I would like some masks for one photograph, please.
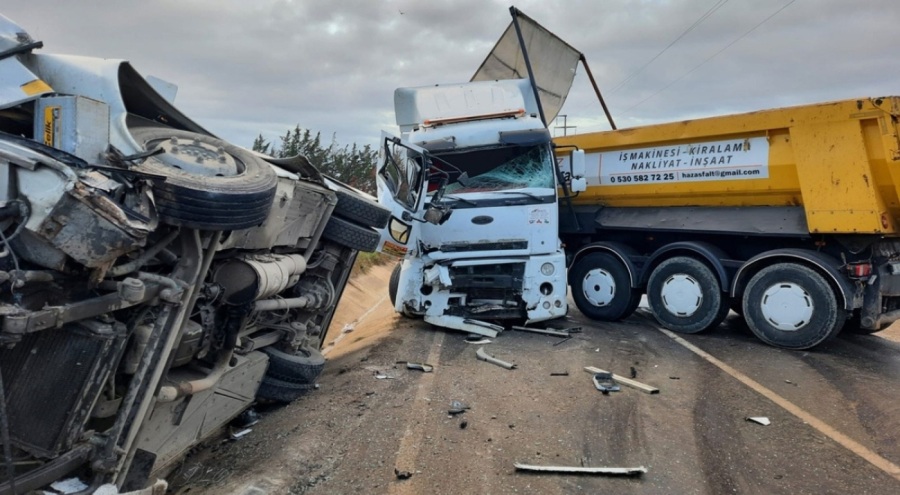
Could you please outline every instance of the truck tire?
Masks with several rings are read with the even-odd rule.
[[[347,185],[333,181],[336,186],[334,190],[338,199],[333,214],[362,225],[378,229],[383,228],[387,225],[391,214],[390,210],[379,204],[375,198],[364,192]]]
[[[154,199],[160,219],[168,224],[206,230],[236,230],[258,225],[267,219],[272,206],[278,180],[270,165],[247,151],[216,138],[201,134],[163,127],[137,126],[129,129],[135,140],[147,150],[162,148],[167,152],[150,157],[132,168],[137,171],[165,176],[167,180],[154,183]]]
[[[720,288],[719,280],[709,267],[696,259],[687,257],[673,257],[662,262],[653,270],[648,281],[647,292],[648,300],[652,313],[662,326],[675,332],[692,334],[707,331],[719,325],[727,315],[729,308],[727,298]]]
[[[325,357],[317,350],[307,348],[299,349],[296,353],[292,354],[279,350],[273,347],[267,347],[260,350],[269,356],[269,365],[265,375],[271,378],[282,381],[297,384],[313,384],[325,367]]]
[[[360,225],[340,217],[332,216],[328,221],[322,235],[323,237],[336,243],[359,251],[368,252],[374,252],[377,248],[380,241],[380,235],[370,227]]]
[[[616,321],[631,315],[640,303],[640,291],[631,288],[630,280],[627,268],[618,259],[607,253],[600,252],[588,254],[575,263],[569,275],[573,298],[579,310],[591,319],[602,321]]]
[[[846,312],[839,307],[837,295],[822,275],[806,266],[793,263],[778,263],[762,269],[749,280],[743,295],[743,305],[744,317],[752,332],[761,340],[776,347],[799,350],[811,348],[836,336],[846,320]]]
[[[297,399],[311,390],[315,389],[315,384],[297,384],[275,379],[268,376],[264,376],[257,391],[256,396],[259,400],[282,403],[288,403]]]

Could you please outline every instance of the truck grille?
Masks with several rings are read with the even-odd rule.
[[[524,250],[528,248],[528,241],[524,240],[512,240],[508,241],[487,242],[477,243],[462,242],[450,243],[442,243],[439,250],[446,253],[461,252],[484,251],[517,250]]]

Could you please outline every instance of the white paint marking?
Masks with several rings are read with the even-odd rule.
[[[776,404],[863,459],[896,479],[900,480],[900,467],[827,424],[801,408],[732,367],[692,344],[670,331],[657,326],[651,325],[684,347],[728,374],[739,381]]]

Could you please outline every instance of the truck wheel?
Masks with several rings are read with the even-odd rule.
[[[631,288],[628,271],[621,261],[608,253],[590,253],[575,263],[570,273],[570,282],[573,298],[579,310],[590,318],[602,321],[616,321],[631,315],[640,301],[640,292]]]
[[[269,365],[265,376],[282,381],[297,384],[313,384],[325,367],[325,357],[317,350],[305,348],[299,350],[294,355],[271,347],[266,347],[260,350],[269,356]]]
[[[266,401],[284,403],[288,403],[297,399],[309,391],[315,389],[315,384],[297,384],[275,379],[268,376],[264,376],[256,393],[256,398]]]
[[[839,308],[837,296],[828,283],[819,273],[807,267],[792,263],[780,263],[762,269],[749,280],[743,296],[744,317],[749,327],[758,338],[773,346],[790,349],[808,349],[834,337],[840,330],[846,319],[846,313]]]
[[[717,277],[707,265],[695,259],[687,257],[674,257],[664,261],[654,269],[649,278],[647,289],[648,301],[652,312],[657,320],[666,328],[679,333],[700,333],[718,326],[726,316],[729,308],[726,298],[722,291]]]
[[[322,235],[323,237],[336,243],[359,251],[370,252],[374,252],[377,248],[380,241],[380,235],[370,227],[363,226],[344,219],[342,217],[332,216],[328,221]]]
[[[206,135],[164,127],[138,126],[129,129],[135,140],[148,150],[163,148],[165,153],[148,158],[133,168],[138,171],[165,176],[167,180],[154,183],[154,200],[161,220],[169,224],[204,230],[236,230],[258,225],[267,219],[272,206],[278,180],[270,165],[247,151],[221,140]]]
[[[331,179],[331,183],[335,186],[334,191],[337,197],[337,203],[334,209],[334,214],[362,225],[380,229],[386,226],[391,214],[390,210],[379,204],[375,198],[364,192],[347,185]]]

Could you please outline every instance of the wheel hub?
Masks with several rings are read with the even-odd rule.
[[[760,308],[764,318],[777,329],[784,331],[796,331],[809,323],[814,311],[813,299],[808,292],[797,284],[789,282],[782,282],[771,286],[763,294]]]
[[[703,299],[702,290],[697,280],[686,274],[674,274],[663,283],[660,294],[663,305],[667,311],[678,316],[685,317],[693,315],[701,306]]]
[[[602,269],[595,269],[588,272],[583,280],[582,287],[585,297],[593,306],[602,307],[611,303],[615,295],[616,285],[614,278],[610,273]]]
[[[238,163],[231,154],[227,153],[223,147],[204,142],[198,139],[172,138],[156,142],[156,147],[166,151],[156,157],[160,162],[174,168],[180,169],[192,174],[208,177],[225,176],[235,176],[241,171]]]

